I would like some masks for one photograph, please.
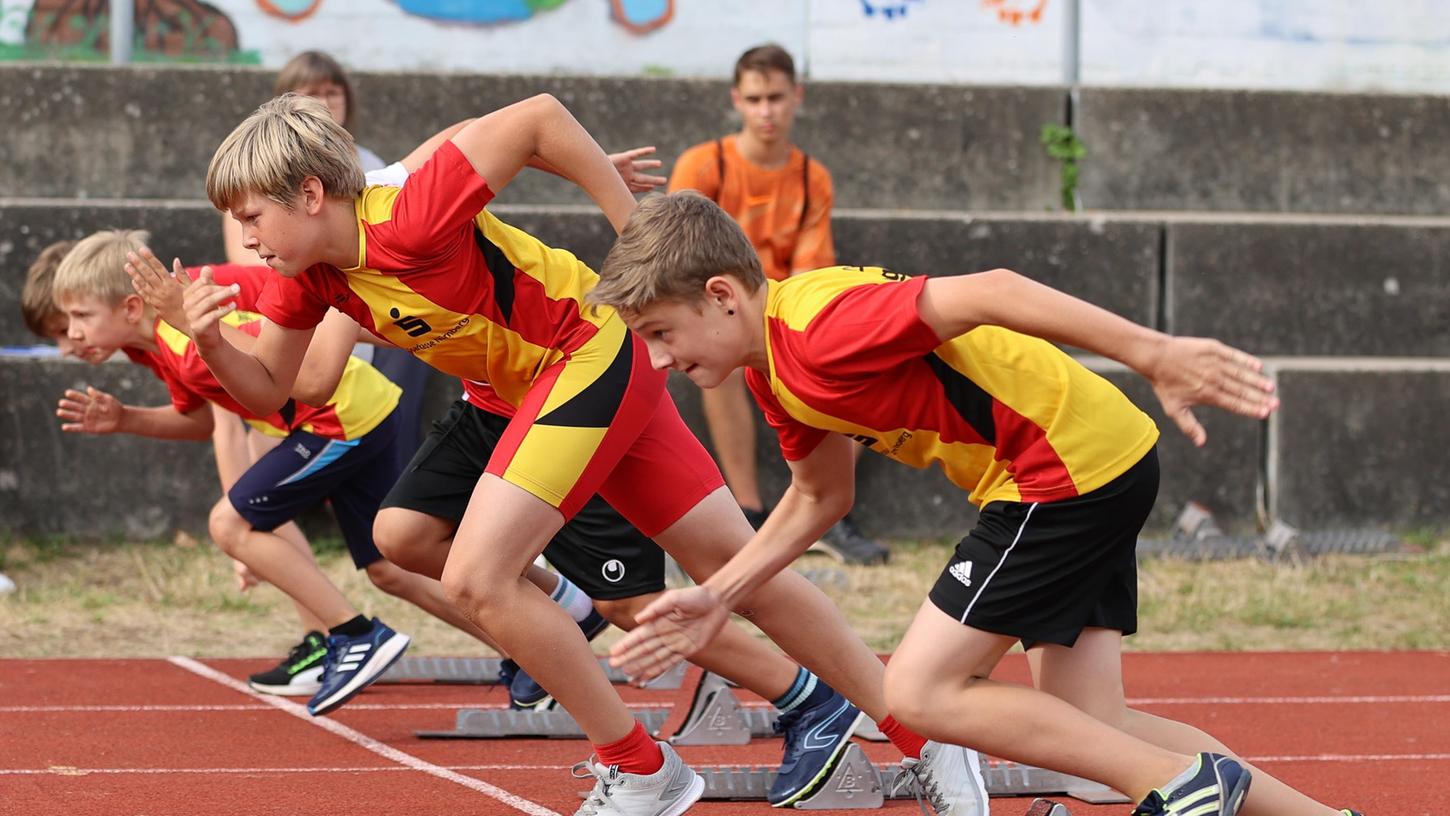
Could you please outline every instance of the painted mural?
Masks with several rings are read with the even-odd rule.
[[[217,61],[279,66],[299,50],[323,48],[356,70],[431,70],[494,73],[637,75],[721,78],[743,49],[770,40],[786,46],[809,78],[828,80],[1042,85],[1063,81],[1066,6],[1077,4],[1080,29],[1078,76],[1087,84],[1323,90],[1381,90],[1450,93],[1450,14],[1444,14],[1445,0],[1400,0],[1386,5],[1347,0],[979,0],[389,0],[135,0],[136,61]],[[101,61],[109,58],[109,0],[0,0],[0,60],[49,59]]]

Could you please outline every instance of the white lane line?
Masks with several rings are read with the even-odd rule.
[[[1294,755],[1272,756],[1248,756],[1247,760],[1254,763],[1279,762],[1376,762],[1403,761],[1450,761],[1450,753],[1432,753],[1430,754],[1378,754],[1356,755]]]
[[[172,712],[243,711],[255,711],[268,710],[271,706],[259,704],[219,704],[211,705],[189,704],[170,705],[74,705],[0,706],[0,713],[51,713],[84,712],[135,713]],[[428,703],[407,703],[383,704],[349,703],[347,707],[349,711],[370,710],[374,711],[409,710],[455,710],[463,708],[480,709],[506,709],[508,704]]]
[[[318,727],[398,764],[460,785],[485,795],[531,816],[559,816],[561,815],[540,805],[482,781],[431,763],[394,748],[327,717],[312,717],[304,707],[283,699],[262,695],[249,688],[246,684],[190,658],[182,657],[170,657],[167,662],[251,697]]]
[[[1377,695],[1229,697],[1129,698],[1126,702],[1130,705],[1240,705],[1263,704],[1327,704],[1331,705],[1350,704],[1433,703],[1450,702],[1450,695]]]

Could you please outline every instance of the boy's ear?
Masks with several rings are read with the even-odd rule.
[[[146,304],[139,294],[132,293],[125,296],[123,299],[120,307],[124,316],[128,322],[134,323],[138,323],[145,317]]]
[[[713,276],[707,280],[704,286],[704,294],[707,302],[713,304],[719,301],[728,305],[733,309],[741,294],[739,283],[731,276],[722,274]]]
[[[309,215],[317,215],[321,210],[326,198],[325,186],[317,176],[308,176],[303,180],[299,197],[299,201],[304,212]]]

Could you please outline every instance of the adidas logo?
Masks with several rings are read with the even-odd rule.
[[[954,564],[949,567],[950,574],[958,580],[965,586],[969,587],[972,585],[971,576],[972,562],[968,561],[962,561]]]

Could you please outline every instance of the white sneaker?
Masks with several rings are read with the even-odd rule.
[[[574,765],[574,777],[579,778],[595,777],[598,782],[574,816],[680,816],[702,797],[705,781],[684,763],[668,743],[656,742],[665,758],[660,771],[647,775],[624,773],[615,766],[601,766],[591,759]]]
[[[966,748],[929,741],[923,747],[920,759],[905,758],[902,763],[903,772],[898,779],[898,785],[909,784],[920,800],[924,797],[938,816],[989,816],[988,794],[981,769],[981,761],[977,752]]]

